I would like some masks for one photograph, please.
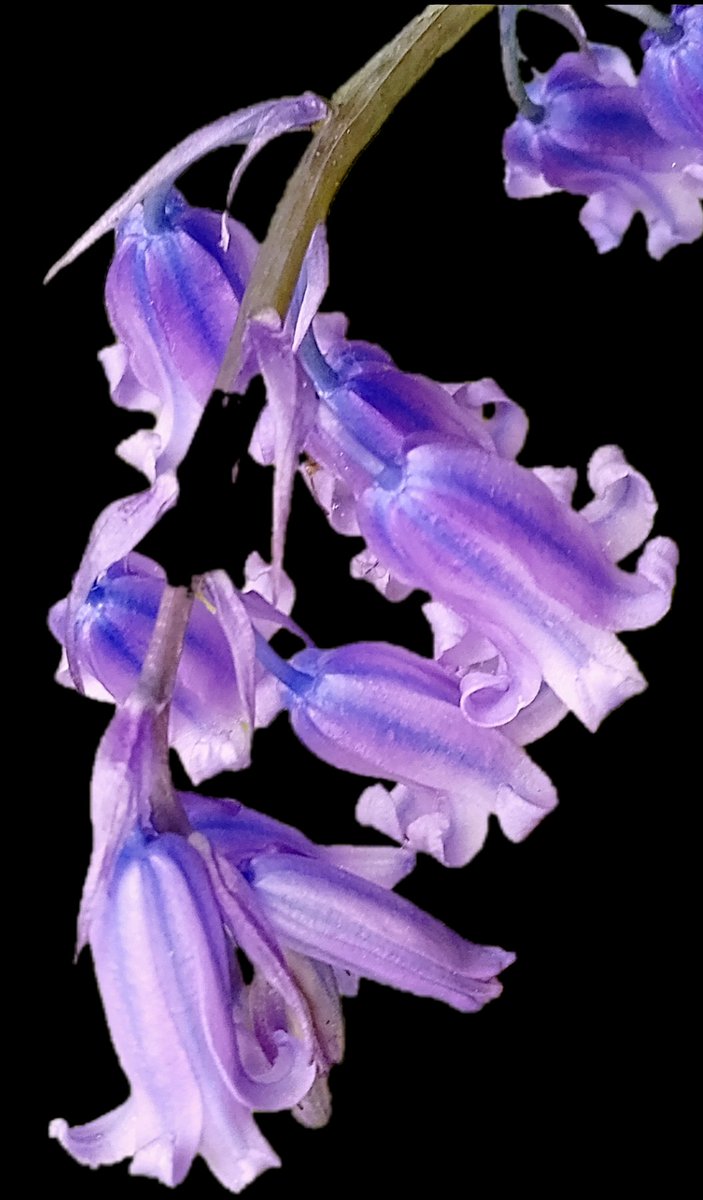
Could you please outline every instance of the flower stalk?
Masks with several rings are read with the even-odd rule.
[[[215,386],[226,393],[234,388],[240,367],[244,332],[248,320],[257,313],[272,308],[283,318],[289,306],[310,240],[316,227],[325,221],[329,208],[347,173],[401,100],[425,74],[440,56],[448,51],[496,6],[492,5],[430,5],[399,32],[397,36],[333,94],[331,115],[321,124],[291,178],[274,215],[252,273]]]

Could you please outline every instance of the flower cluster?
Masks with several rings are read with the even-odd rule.
[[[225,1187],[236,1192],[278,1160],[252,1121],[252,1112],[294,1108],[299,1120],[311,1126],[325,1124],[330,1108],[326,1076],[343,1054],[344,1037],[340,998],[355,978],[365,977],[441,1000],[464,1012],[475,1011],[501,992],[496,976],[514,957],[499,949],[472,945],[389,890],[413,867],[413,854],[400,848],[318,847],[295,830],[231,801],[175,792],[168,777],[169,683],[185,594],[165,588],[143,672],[119,706],[97,753],[92,786],[93,853],[79,917],[79,946],[90,944],[113,1042],[133,1089],[125,1105],[88,1125],[73,1127],[55,1119],[50,1130],[78,1161],[94,1166],[132,1158],[131,1173],[153,1176],[172,1186],[181,1181],[198,1153]],[[197,655],[202,629],[194,612],[186,636]],[[254,971],[246,984],[235,952],[244,953]],[[181,674],[198,679],[186,652],[181,659]]]
[[[464,866],[482,848],[492,814],[510,840],[523,840],[558,803],[555,786],[526,750],[571,712],[590,730],[647,684],[617,633],[652,626],[669,610],[678,553],[670,538],[650,537],[657,505],[649,484],[615,445],[596,448],[587,470],[592,499],[575,508],[573,468],[521,464],[528,417],[491,378],[451,385],[404,372],[380,347],[348,337],[345,317],[320,311],[329,278],[324,225],[314,230],[288,310],[246,311],[245,294],[262,252],[250,232],[227,214],[192,208],[174,185],[187,166],[218,146],[246,143],[229,195],[252,156],[274,135],[325,121],[328,106],[310,94],[248,108],[199,131],[166,155],[61,259],[61,267],[113,228],[117,245],[106,283],[106,309],[117,340],[101,354],[114,404],[155,418],[117,448],[147,479],[146,489],[112,503],[96,520],[69,594],[50,611],[50,628],[63,649],[58,681],[116,708],[95,760],[92,788],[93,851],[79,916],[79,947],[90,945],[111,1037],[132,1091],[123,1106],[85,1126],[54,1119],[50,1132],[80,1162],[95,1166],[131,1158],[131,1171],[177,1185],[199,1154],[223,1186],[236,1193],[279,1159],[256,1127],[254,1113],[289,1110],[306,1126],[320,1127],[331,1115],[329,1075],[345,1049],[342,1001],[364,977],[474,1013],[499,994],[510,951],[472,944],[394,892],[422,851],[450,867]],[[654,256],[701,233],[691,212],[701,171],[700,15],[679,6],[663,33],[646,34],[646,62],[638,82],[614,49],[587,45],[526,89],[529,105],[506,136],[509,191],[523,196],[563,188],[591,195],[583,218],[602,250],[617,242],[636,207],[646,212]],[[251,553],[239,588],[222,569],[198,576],[188,591],[170,586],[165,568],[136,549],[179,496],[178,474],[217,379],[235,323],[244,316],[236,389],[261,374],[267,396],[248,449],[253,460],[274,469],[271,563]],[[432,659],[390,643],[368,641],[321,649],[292,617],[296,588],[284,569],[286,527],[297,473],[338,533],[364,540],[350,567],[393,603],[421,590],[435,645]],[[298,741],[327,764],[375,782],[361,790],[356,818],[401,845],[319,846],[295,829],[238,803],[176,789],[168,763],[173,749],[193,784],[250,766],[258,732],[285,710]],[[279,653],[281,630],[301,643],[295,654]],[[637,550],[635,568],[619,565]]]

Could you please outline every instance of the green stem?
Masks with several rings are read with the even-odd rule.
[[[451,49],[495,5],[430,5],[340,88],[333,96],[331,114],[317,131],[290,180],[275,213],[251,276],[215,387],[226,392],[234,387],[241,358],[243,333],[248,320],[261,310],[274,308],[282,319],[287,311],[313,231],[318,224],[325,221],[334,196],[360,153],[371,141],[395,107],[441,55]]]

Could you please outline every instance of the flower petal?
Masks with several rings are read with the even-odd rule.
[[[514,956],[496,948],[476,946],[464,940],[396,894],[311,859],[282,855],[255,857],[250,864],[252,886],[277,930],[294,950],[418,995],[435,997],[463,1011],[475,1011],[500,993],[501,987],[495,976],[513,961]]]

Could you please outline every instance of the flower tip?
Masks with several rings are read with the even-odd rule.
[[[67,1122],[61,1118],[56,1118],[49,1123],[48,1134],[49,1137],[63,1143],[68,1127]]]

